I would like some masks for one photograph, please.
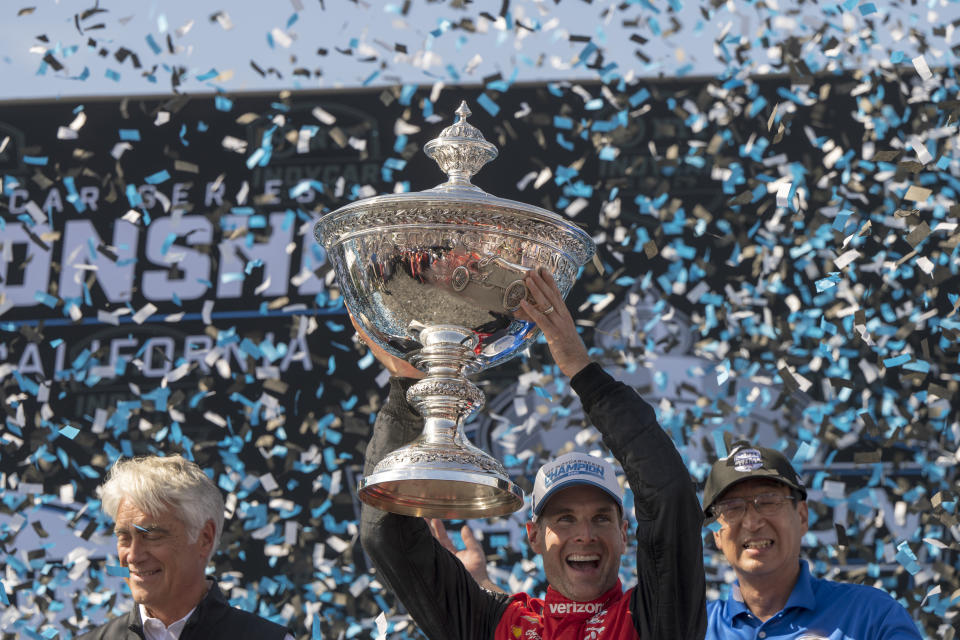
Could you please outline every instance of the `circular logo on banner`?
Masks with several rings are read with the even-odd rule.
[[[748,472],[756,470],[762,467],[762,455],[757,449],[745,449],[736,452],[734,455],[734,470],[741,472]]]

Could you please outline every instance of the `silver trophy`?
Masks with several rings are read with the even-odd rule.
[[[449,180],[428,191],[385,195],[359,200],[326,215],[315,225],[315,238],[326,248],[347,306],[365,332],[387,352],[405,359],[427,375],[408,389],[407,400],[426,419],[421,437],[387,455],[358,486],[361,501],[393,513],[427,517],[450,518],[490,517],[512,513],[523,505],[523,494],[496,459],[471,444],[463,433],[463,422],[483,405],[485,395],[466,377],[510,359],[534,342],[536,325],[514,316],[527,292],[523,279],[528,270],[543,267],[550,271],[564,296],[596,249],[589,235],[551,211],[490,195],[470,182],[471,177],[497,155],[497,148],[466,120],[471,112],[464,101],[457,110],[457,121],[424,146],[425,153],[437,162]]]

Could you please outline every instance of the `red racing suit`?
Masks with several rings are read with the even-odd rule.
[[[615,380],[594,362],[570,379],[592,424],[600,431],[604,442],[622,466],[633,493],[636,519],[637,586],[624,593],[619,583],[596,602],[571,602],[550,588],[544,601],[522,593],[512,596],[492,593],[480,587],[459,560],[432,536],[424,519],[385,512],[363,503],[361,510],[360,540],[377,571],[377,578],[397,596],[422,631],[433,640],[703,640],[706,625],[705,586],[701,537],[702,511],[688,472],[674,444],[658,424],[653,408],[628,386]],[[405,402],[405,391],[414,380],[391,378],[389,396],[377,417],[366,453],[365,471],[368,475],[385,454],[414,439],[422,429],[423,419]]]
[[[533,598],[526,594],[517,594],[513,596],[496,629],[495,640],[540,640],[547,638],[554,640],[597,640],[639,638],[629,611],[630,592],[624,593],[618,579],[617,585],[592,602],[573,602],[548,586],[545,599]]]

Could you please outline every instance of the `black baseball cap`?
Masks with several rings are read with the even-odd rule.
[[[716,461],[712,467],[704,488],[703,499],[703,509],[706,516],[711,518],[710,509],[714,503],[727,489],[746,480],[759,478],[777,481],[799,492],[804,501],[808,495],[802,480],[788,459],[778,451],[744,442],[737,442],[733,446],[729,455]]]

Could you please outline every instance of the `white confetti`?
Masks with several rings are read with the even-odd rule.
[[[183,38],[193,27],[196,21],[192,20],[189,20],[183,25],[175,30],[175,34],[179,37]]]
[[[284,531],[284,540],[285,544],[290,545],[296,544],[299,530],[298,522],[290,520],[290,521],[285,522]]]
[[[124,153],[133,149],[133,145],[128,142],[119,142],[113,146],[110,154],[114,159],[119,160]]]
[[[293,44],[293,40],[290,35],[278,28],[273,28],[270,33],[275,43],[284,48],[288,48]]]
[[[158,309],[153,303],[147,303],[133,315],[133,321],[138,324],[141,324],[146,321],[149,317],[155,313]]]
[[[846,483],[828,480],[824,480],[822,487],[823,487],[823,492],[825,497],[838,500],[844,499],[846,486],[845,484]]]
[[[221,142],[222,147],[228,150],[243,153],[246,151],[247,145],[246,141],[240,139],[233,136],[226,135]]]
[[[228,13],[224,11],[218,11],[215,15],[216,20],[219,25],[225,30],[231,30],[234,25]]]
[[[586,198],[578,197],[565,208],[565,213],[571,218],[575,217],[588,206],[589,202]]]
[[[94,417],[94,421],[91,429],[93,433],[101,433],[105,430],[106,422],[109,416],[108,412],[104,409],[100,408],[95,410]]]
[[[271,279],[268,275],[262,283],[255,288],[254,293],[258,296],[268,289],[271,283]]]
[[[204,412],[204,418],[210,422],[220,427],[226,427],[227,421],[223,417],[218,414],[211,411]]]
[[[356,598],[367,589],[371,581],[369,574],[363,574],[356,579],[351,585],[349,589],[350,593]]]
[[[378,640],[386,638],[386,633],[388,626],[385,613],[381,612],[377,617],[375,621],[376,623],[378,632],[377,637]]]
[[[317,105],[311,112],[314,117],[322,123],[326,125],[333,125],[336,121],[336,117],[323,109]]]
[[[236,199],[238,205],[245,205],[250,191],[250,186],[248,181],[244,180],[243,184],[237,194]]]
[[[548,167],[544,167],[540,172],[536,179],[534,183],[534,189],[538,189],[551,179],[552,175],[552,170]]]
[[[275,490],[279,486],[274,478],[271,473],[267,473],[260,476],[259,480],[264,489],[268,492]]]
[[[786,183],[781,183],[777,189],[776,198],[776,203],[778,207],[789,207],[789,194],[793,184],[788,182]]]
[[[922,54],[912,59],[912,62],[919,76],[924,80],[928,80],[932,78],[932,74],[928,65],[923,55]]]
[[[911,148],[917,153],[918,159],[922,164],[927,164],[933,161],[933,158],[927,149],[926,145],[922,139],[914,135],[909,138],[908,143]]]
[[[87,117],[85,111],[80,111],[73,120],[68,126],[69,129],[75,132],[80,130],[85,124],[87,120]]]
[[[842,254],[833,261],[836,268],[841,270],[850,264],[850,263],[861,255],[859,251],[855,249],[851,249]]]
[[[33,219],[37,224],[44,224],[46,218],[43,212],[40,208],[34,201],[31,200],[26,203],[25,207],[27,211]]]
[[[476,69],[483,61],[483,57],[479,54],[475,54],[469,61],[464,69],[465,73],[470,74],[474,73]]]
[[[333,549],[336,553],[341,553],[347,549],[348,549],[350,545],[342,539],[338,537],[334,536],[329,536],[326,540],[326,544]]]
[[[187,375],[191,369],[191,365],[189,362],[185,362],[174,369],[164,377],[169,382],[175,382],[181,379]]]

